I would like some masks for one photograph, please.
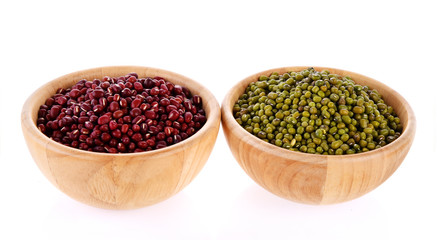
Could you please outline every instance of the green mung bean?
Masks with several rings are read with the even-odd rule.
[[[391,106],[387,105],[378,91],[357,84],[349,77],[330,73],[326,70],[319,72],[312,67],[299,72],[273,73],[268,76],[260,76],[256,82],[250,83],[233,107],[233,114],[239,124],[250,133],[267,142],[286,149],[315,154],[327,154],[334,155],[351,154],[369,151],[382,147],[394,141],[400,136],[403,129],[401,121]]]

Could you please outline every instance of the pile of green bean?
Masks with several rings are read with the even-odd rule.
[[[365,152],[382,147],[392,142],[399,137],[402,131],[402,126],[399,119],[391,106],[387,105],[378,92],[367,87],[356,84],[350,77],[333,74],[326,70],[319,72],[312,67],[299,72],[289,72],[282,74],[274,72],[269,76],[260,76],[258,81],[250,83],[233,107],[233,113],[236,120],[245,130],[261,139],[274,145],[288,149],[307,153],[337,155]]]

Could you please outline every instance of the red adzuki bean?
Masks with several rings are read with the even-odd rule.
[[[126,153],[146,151],[162,148],[182,141],[196,132],[205,124],[206,120],[205,112],[202,108],[202,98],[198,95],[192,95],[188,88],[168,82],[163,78],[159,77],[139,79],[137,73],[130,73],[116,78],[106,77],[90,81],[82,80],[70,88],[61,88],[41,106],[38,112],[36,124],[39,130],[52,139],[65,145],[84,150],[111,153]]]

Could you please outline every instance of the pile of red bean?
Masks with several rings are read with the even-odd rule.
[[[89,151],[115,153],[127,153],[147,151],[162,148],[179,142],[191,136],[205,124],[206,120],[205,112],[202,106],[202,100],[200,96],[191,94],[187,88],[171,83],[160,77],[148,78],[138,78],[137,73],[130,73],[126,75],[114,78],[106,77],[100,80],[95,78],[93,81],[81,80],[69,89],[58,89],[56,94],[46,100],[45,104],[41,105],[38,112],[37,127],[46,135],[54,140],[67,146]]]

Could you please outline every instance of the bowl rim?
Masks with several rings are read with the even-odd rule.
[[[111,65],[80,70],[65,74],[49,81],[35,90],[27,99],[24,104],[21,113],[22,131],[28,131],[33,137],[45,142],[45,146],[50,145],[62,152],[71,152],[76,155],[87,156],[87,159],[98,161],[113,157],[122,158],[131,158],[135,156],[145,157],[141,160],[147,160],[147,156],[153,156],[157,154],[163,156],[181,151],[192,145],[196,144],[196,140],[207,134],[210,129],[216,127],[220,128],[220,121],[221,115],[220,106],[217,100],[210,90],[205,87],[200,83],[183,75],[167,70],[159,68],[145,66],[131,65]],[[160,149],[156,149],[148,151],[129,153],[104,153],[84,150],[67,146],[55,141],[44,134],[38,129],[36,124],[32,119],[32,107],[39,107],[39,105],[31,102],[34,98],[52,84],[60,81],[64,81],[69,78],[74,77],[82,73],[103,72],[115,68],[123,69],[126,73],[135,72],[135,69],[139,69],[159,72],[171,75],[171,77],[181,79],[185,84],[180,86],[192,85],[196,85],[197,91],[202,98],[204,104],[204,95],[209,97],[210,110],[207,117],[207,120],[200,130],[196,132],[191,136],[185,139],[180,142]],[[187,87],[192,93],[192,87]],[[78,78],[76,82],[84,78]],[[167,81],[173,81],[163,78]],[[151,76],[143,76],[146,77],[153,77]],[[205,109],[204,105],[203,103],[203,109]]]
[[[229,128],[237,132],[238,137],[243,139],[250,144],[254,144],[262,151],[274,156],[295,161],[310,162],[329,160],[340,161],[347,159],[347,161],[361,161],[377,154],[383,154],[388,149],[397,147],[402,142],[413,141],[416,127],[416,121],[414,113],[411,107],[408,103],[399,93],[383,83],[361,74],[354,72],[337,68],[316,66],[287,66],[285,67],[273,68],[252,74],[249,76],[237,82],[228,92],[223,99],[221,108],[222,110],[222,125],[229,125]],[[257,81],[259,76],[264,75],[268,75],[274,72],[278,72],[280,74],[291,71],[300,71],[312,67],[318,71],[327,70],[331,72],[341,72],[340,76],[349,76],[353,75],[352,80],[359,76],[361,82],[361,80],[373,82],[388,90],[402,103],[402,107],[405,108],[407,119],[400,121],[404,121],[403,131],[400,136],[395,141],[380,148],[365,152],[352,154],[336,155],[326,155],[306,153],[298,151],[291,151],[262,140],[248,132],[237,123],[232,113],[232,109],[234,102],[231,103],[231,98],[236,89],[244,83],[243,92],[249,83]],[[405,139],[409,137],[412,139]]]

